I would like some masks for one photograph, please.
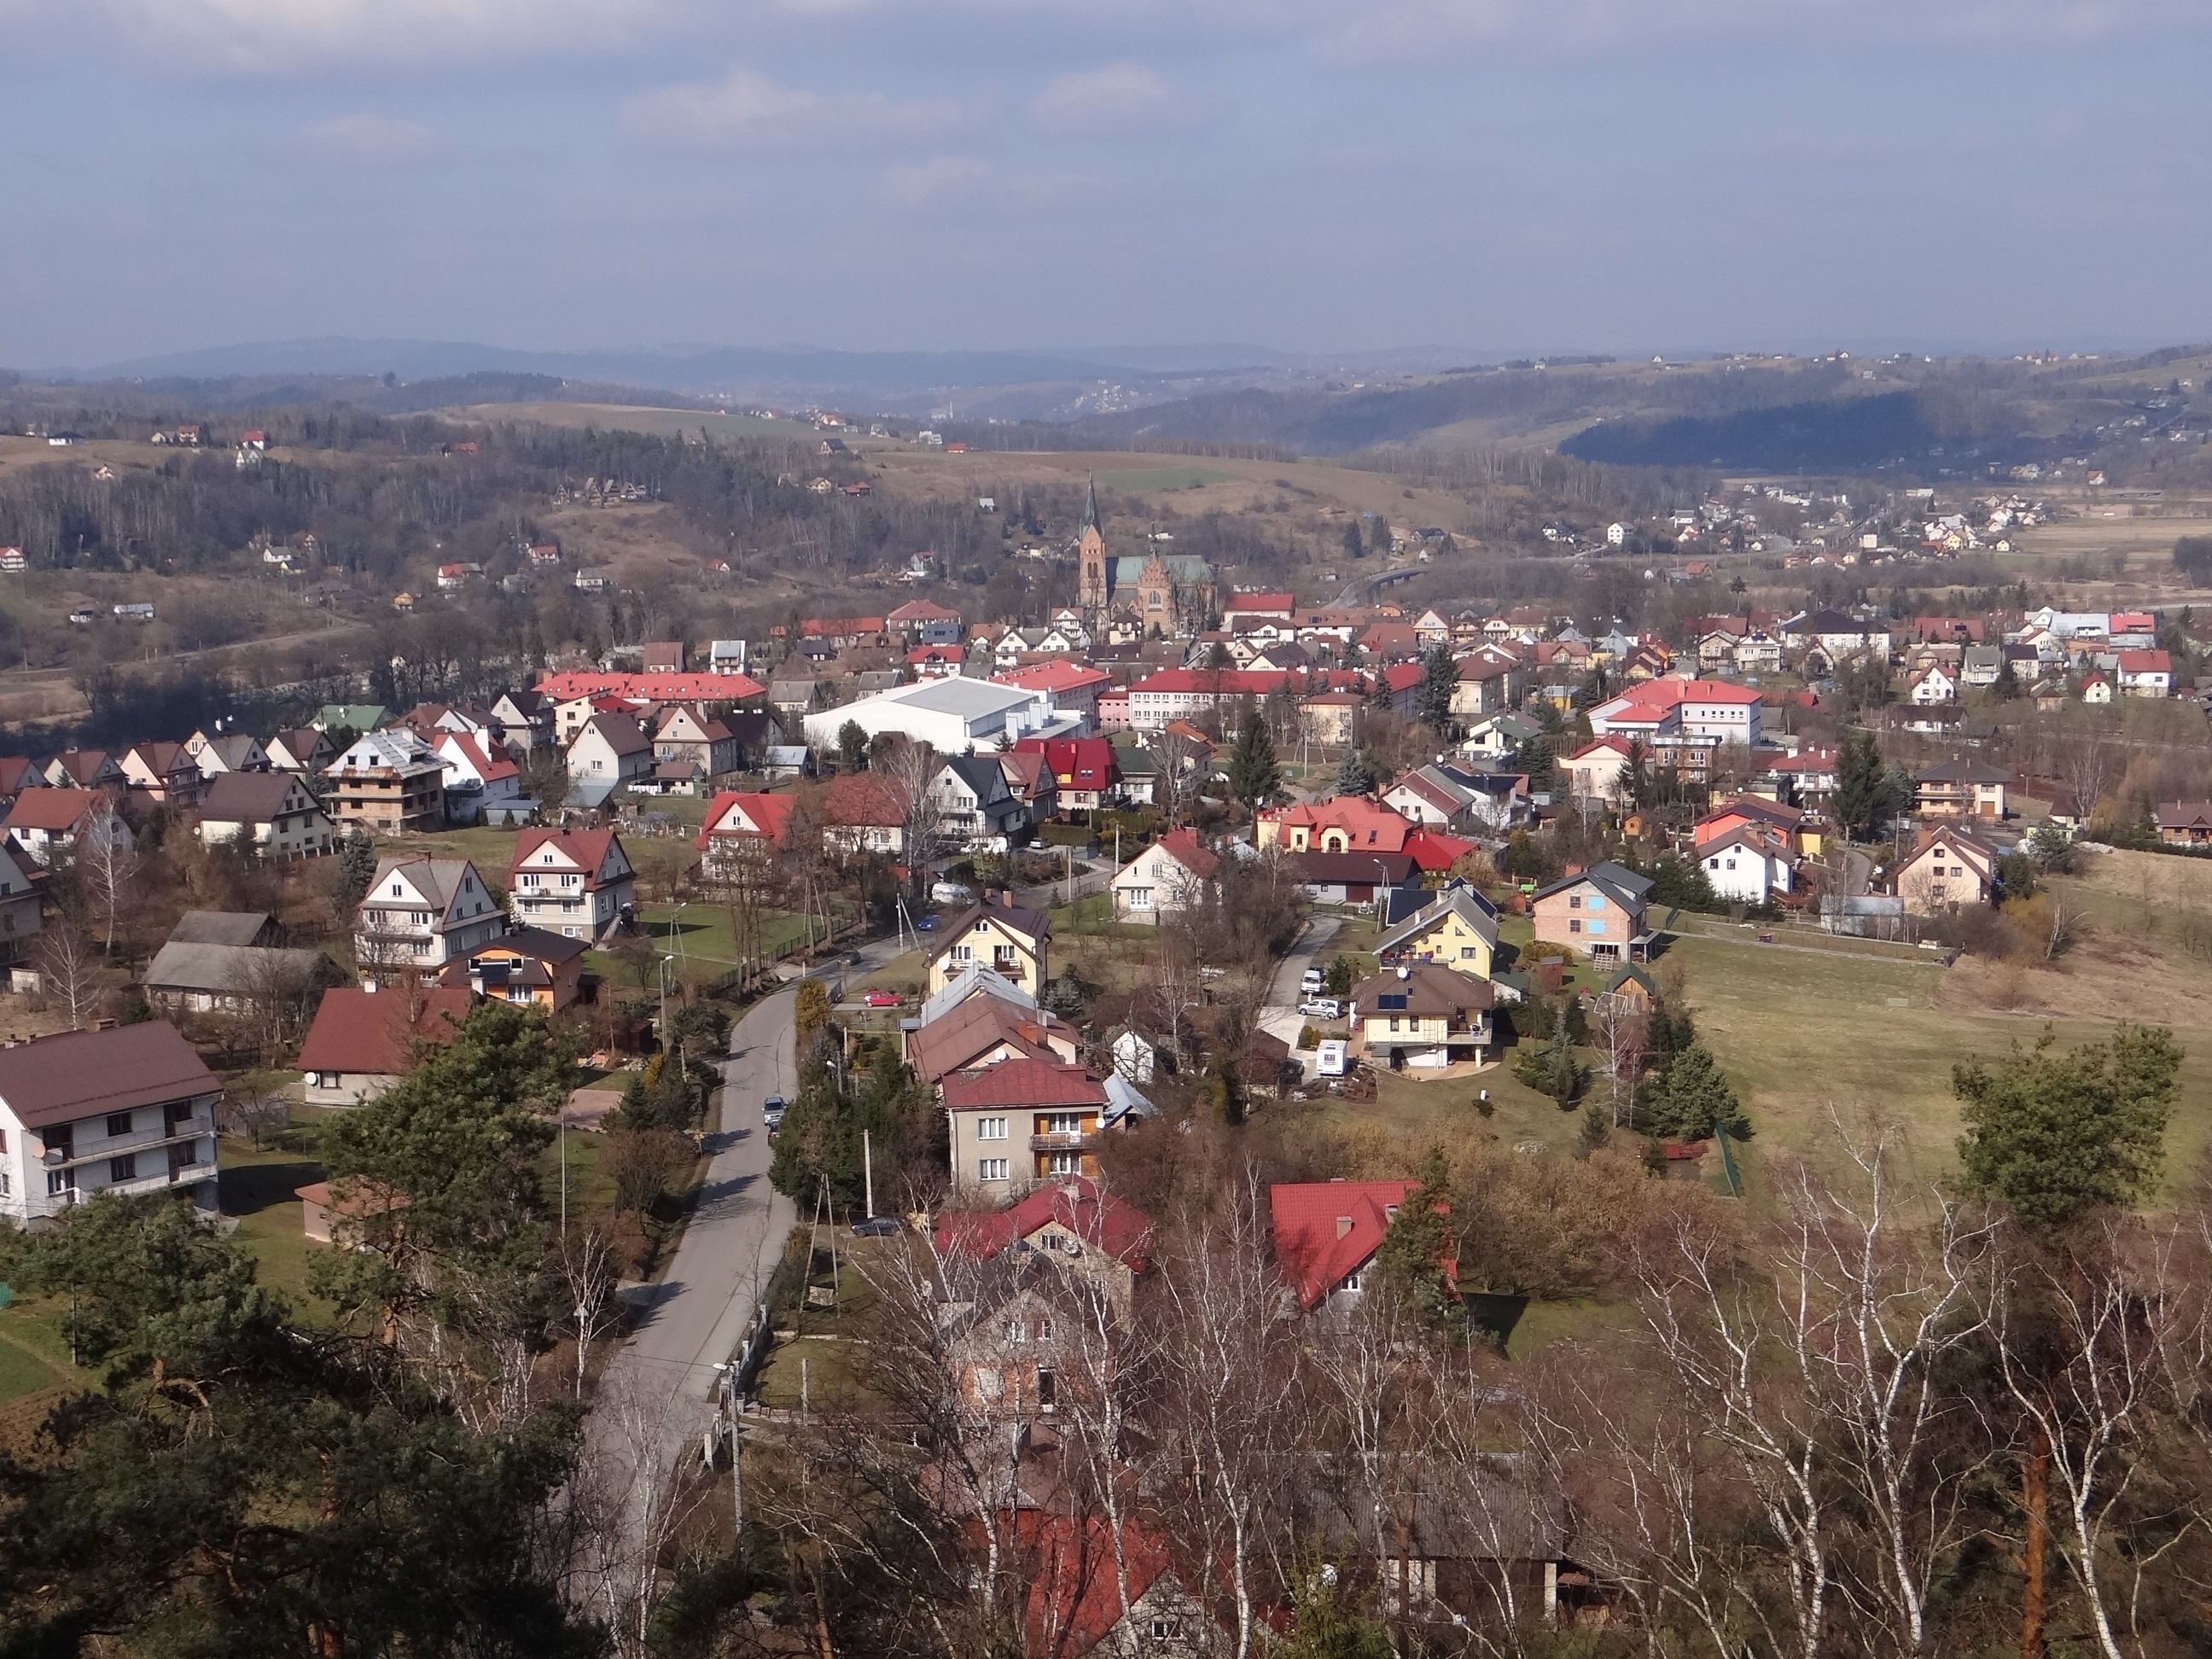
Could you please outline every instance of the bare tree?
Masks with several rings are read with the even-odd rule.
[[[607,1234],[598,1225],[589,1223],[570,1229],[560,1242],[559,1265],[568,1293],[570,1327],[576,1346],[575,1398],[581,1400],[592,1344],[613,1330],[619,1323],[621,1310],[614,1293],[620,1277],[620,1263]]]
[[[917,884],[926,878],[928,862],[935,854],[942,831],[942,807],[934,785],[942,763],[927,743],[908,739],[894,741],[871,763],[871,769],[892,793],[902,817],[903,859],[915,873]]]
[[[1196,766],[1198,747],[1188,735],[1167,729],[1154,734],[1148,745],[1154,763],[1153,799],[1164,828],[1173,828],[1188,815],[1201,775]]]
[[[229,989],[242,1005],[245,1016],[253,1023],[263,1064],[274,1064],[283,1053],[302,1041],[324,988],[324,977],[317,961],[304,960],[299,952],[264,949],[252,952]]]
[[[119,920],[130,911],[136,878],[143,863],[133,833],[112,803],[107,802],[91,817],[79,839],[77,860],[80,880],[102,925],[104,954],[112,957]]]
[[[2062,756],[2064,775],[2081,822],[2087,824],[2117,781],[2124,763],[2124,757],[2100,732],[2092,731],[2078,734],[2063,747]]]
[[[1612,1124],[1617,1128],[1627,1123],[1633,1109],[1635,1092],[1643,1064],[1646,1039],[1646,1018],[1628,995],[1609,991],[1594,999],[1591,1024],[1598,1052],[1605,1057]]]
[[[33,958],[46,992],[60,1001],[74,1028],[82,1028],[100,1004],[106,981],[103,958],[89,938],[82,915],[72,908],[58,908],[49,915],[33,950]]]

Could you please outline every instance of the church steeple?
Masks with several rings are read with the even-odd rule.
[[[1085,610],[1095,616],[1102,616],[1111,597],[1106,551],[1096,492],[1094,477],[1089,480],[1077,544],[1079,569],[1079,600]]]
[[[1078,532],[1101,528],[1101,519],[1096,493],[1095,475],[1087,475],[1086,500]]]

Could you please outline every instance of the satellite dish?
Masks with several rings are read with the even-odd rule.
[[[1401,964],[1396,969],[1396,976],[1401,981],[1410,980],[1410,966],[1406,964]]]

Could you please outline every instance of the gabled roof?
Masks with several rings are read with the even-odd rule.
[[[1148,852],[1164,853],[1195,877],[1204,879],[1212,878],[1220,868],[1220,856],[1200,842],[1194,830],[1186,827],[1175,830],[1162,836]],[[1139,859],[1148,855],[1139,853]]]
[[[410,901],[394,901],[381,890],[386,882],[395,875],[401,876],[441,913],[450,909],[459,890],[464,875],[475,875],[472,861],[464,859],[441,859],[416,854],[382,858],[362,902],[366,906]],[[476,884],[480,890],[483,885],[480,876]]]
[[[757,836],[781,846],[787,835],[791,817],[798,804],[795,795],[722,790],[714,796],[703,819],[696,844],[703,851],[712,845],[715,836]],[[756,828],[750,830],[728,821],[739,815]]]
[[[105,805],[102,796],[81,789],[40,787],[25,789],[15,798],[0,825],[9,831],[21,830],[40,830],[52,834],[70,832]]]
[[[1565,877],[1539,890],[1533,896],[1537,902],[1587,882],[1600,888],[1605,895],[1626,908],[1640,908],[1653,884],[1652,880],[1608,860],[1591,866],[1581,874]]]
[[[902,828],[906,820],[906,806],[899,787],[875,773],[849,773],[833,778],[823,795],[823,810],[828,823],[848,828],[874,827]]]
[[[1370,1018],[1376,1012],[1455,1017],[1471,1010],[1488,1009],[1494,1005],[1495,991],[1492,982],[1441,963],[1413,963],[1400,968],[1379,971],[1352,988],[1348,999],[1352,1006]]]
[[[985,996],[1033,1010],[1038,1006],[1035,995],[981,963],[971,963],[951,973],[945,986],[925,1000],[920,1011],[920,1023],[923,1030],[973,998]]]
[[[970,1067],[979,1059],[1002,1047],[1011,1048],[1024,1057],[1056,1064],[1071,1062],[1077,1039],[1073,1029],[1046,1011],[994,996],[973,996],[919,1026],[908,1041],[908,1060],[922,1081],[933,1084],[949,1073]]]
[[[1057,784],[1079,791],[1097,791],[1109,788],[1119,778],[1119,760],[1112,742],[1102,738],[1019,738],[1012,747],[1016,754],[1042,754]]]
[[[595,729],[614,754],[621,757],[650,750],[651,740],[634,716],[627,713],[603,711],[592,714],[577,735],[580,742],[585,732]]]
[[[1054,1223],[1092,1248],[1101,1249],[1135,1272],[1144,1269],[1152,1242],[1152,1228],[1145,1214],[1089,1178],[1079,1176],[1061,1178],[1002,1209],[988,1212],[948,1212],[940,1216],[934,1234],[939,1251],[983,1261]]]
[[[507,955],[562,966],[584,955],[592,948],[589,940],[557,934],[545,928],[526,927],[495,936],[469,952],[469,960],[489,955]]]
[[[524,830],[519,836],[509,871],[510,878],[538,850],[550,846],[584,875],[585,891],[598,887],[604,867],[612,852],[620,851],[618,835],[611,829],[567,831],[541,828]],[[621,862],[627,867],[629,862],[625,854]],[[536,867],[545,868],[542,857]]]
[[[0,1099],[26,1127],[37,1128],[216,1092],[222,1086],[195,1051],[167,1021],[152,1020],[101,1030],[69,1031],[0,1048]]]
[[[2203,829],[2212,831],[2212,801],[2176,801],[2160,804],[2156,807],[2155,821],[2159,829]]]
[[[1024,1057],[1006,1060],[975,1071],[947,1073],[938,1084],[943,1103],[948,1110],[1005,1108],[1022,1109],[1105,1106],[1107,1098],[1102,1082],[1082,1066]]]
[[[173,939],[160,947],[146,970],[143,981],[149,988],[246,996],[264,993],[270,984],[259,976],[275,964],[297,974],[312,975],[326,959],[318,951],[302,949],[274,949],[247,945],[206,944],[179,941]]]
[[[994,902],[987,900],[971,905],[943,924],[942,936],[929,953],[933,960],[964,939],[978,921],[988,920],[1000,928],[1036,942],[1050,939],[1050,923],[1047,911],[1006,902]]]
[[[1916,782],[1951,782],[1973,784],[2002,784],[2010,782],[2011,774],[2005,769],[1988,763],[1963,758],[1956,758],[1930,766],[1916,775]]]
[[[1475,849],[1476,842],[1446,835],[1425,825],[1414,828],[1408,835],[1402,849],[1425,874],[1449,870],[1454,863]]]
[[[417,1043],[443,1044],[467,1017],[475,1000],[466,988],[435,988],[416,993],[341,986],[326,992],[301,1048],[298,1063],[301,1071],[393,1076],[404,1075],[414,1064],[413,1049]]]
[[[215,775],[201,796],[198,811],[203,822],[253,823],[269,823],[285,811],[296,790],[304,797],[306,789],[294,773],[224,771]]]
[[[1310,885],[1372,884],[1379,880],[1388,886],[1407,883],[1416,867],[1413,857],[1403,852],[1328,852],[1310,850],[1287,854],[1283,862],[1294,880]]]
[[[1275,1184],[1269,1190],[1274,1253],[1279,1267],[1295,1291],[1302,1310],[1314,1308],[1347,1276],[1372,1258],[1384,1239],[1395,1211],[1418,1187],[1413,1181],[1338,1182]]]
[[[480,780],[489,782],[520,775],[520,767],[501,750],[495,750],[477,733],[443,732],[437,746],[440,753],[458,757]]]
[[[266,912],[234,913],[195,909],[184,911],[168,935],[168,943],[249,946],[264,943],[274,927],[273,920]]]
[[[1496,909],[1477,890],[1463,883],[1456,883],[1439,892],[1436,902],[1425,907],[1378,939],[1376,948],[1378,956],[1401,948],[1407,941],[1427,933],[1449,915],[1455,915],[1484,939],[1495,945],[1498,936],[1498,917]]]

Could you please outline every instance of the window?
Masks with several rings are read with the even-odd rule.
[[[403,897],[404,894],[404,885],[396,880],[392,884],[391,890],[391,896],[396,898]]]
[[[1040,1118],[1039,1133],[1056,1134],[1075,1134],[1082,1133],[1084,1127],[1083,1115],[1079,1112],[1060,1112],[1044,1115]]]
[[[73,1169],[49,1170],[47,1174],[47,1190],[49,1196],[60,1196],[75,1192],[76,1173]]]
[[[1056,1407],[1056,1376],[1051,1370],[1040,1368],[1036,1377],[1037,1402],[1042,1412],[1052,1412]]]
[[[1583,925],[1582,921],[1578,918],[1569,920],[1568,927],[1571,934],[1578,934],[1582,932]]]
[[[1027,1341],[1029,1334],[1026,1322],[1016,1320],[1006,1322],[1005,1328],[1005,1340],[1010,1344],[1018,1344]]]
[[[107,1115],[106,1121],[106,1133],[109,1138],[117,1138],[125,1136],[131,1133],[133,1113],[127,1111]]]
[[[1010,1170],[1009,1160],[1004,1158],[980,1158],[978,1164],[978,1179],[985,1182],[1005,1181],[1009,1179]]]
[[[137,1176],[136,1154],[125,1154],[109,1159],[108,1174],[110,1183],[119,1183],[135,1180]]]
[[[1346,1292],[1357,1293],[1362,1290],[1362,1274],[1356,1270],[1343,1278],[1340,1284],[1339,1289]]]
[[[1570,895],[1569,904],[1570,908],[1582,908],[1583,900],[1581,895]]]
[[[1602,921],[1592,921],[1589,925],[1588,932],[1594,935],[1601,935],[1607,932],[1607,923]]]
[[[978,1120],[977,1138],[987,1141],[1008,1139],[1009,1119],[1002,1116],[987,1116]]]
[[[1153,908],[1153,897],[1152,890],[1149,888],[1133,888],[1128,890],[1129,907],[1132,910],[1148,911]]]
[[[180,1126],[190,1126],[195,1120],[195,1107],[190,1101],[168,1103],[164,1109],[165,1128],[172,1133]],[[4,1151],[4,1146],[0,1146],[0,1151]]]
[[[971,961],[973,953],[971,947],[966,945],[959,945],[952,947],[950,955],[955,963],[964,964]]]
[[[1150,1632],[1152,1640],[1158,1643],[1168,1643],[1180,1640],[1182,1632],[1180,1620],[1173,1618],[1154,1618],[1150,1622]]]
[[[1593,910],[1604,909],[1606,902],[1602,896],[1594,894],[1589,896],[1587,908]]]
[[[1079,1175],[1082,1173],[1082,1160],[1080,1152],[1063,1152],[1048,1154],[1043,1173],[1051,1176]]]
[[[1478,954],[1476,947],[1470,945],[1462,946],[1460,952],[1461,960],[1473,960],[1476,958]]]
[[[1048,1318],[1041,1318],[1037,1322],[1036,1328],[1037,1339],[1042,1341],[1050,1340],[1054,1334],[1052,1321]]]

